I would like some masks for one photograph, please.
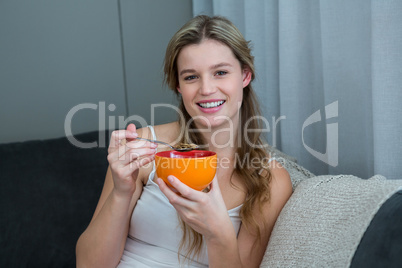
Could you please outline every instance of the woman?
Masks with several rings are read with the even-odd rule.
[[[248,43],[232,23],[221,17],[197,16],[184,25],[172,38],[167,48],[165,59],[165,81],[181,97],[182,120],[162,125],[137,129],[131,124],[126,129],[113,132],[108,155],[109,167],[100,199],[92,220],[77,242],[77,267],[178,267],[182,265],[190,267],[259,267],[275,222],[282,208],[292,193],[292,188],[289,175],[268,153],[257,129],[261,129],[257,120],[260,112],[250,83],[254,78],[254,66]],[[155,176],[153,161],[157,149],[155,144],[134,140],[139,136],[162,140],[173,144],[180,142],[195,143],[217,153],[218,167],[216,175],[206,191],[194,191],[172,176],[169,177],[170,184],[180,193],[175,192],[160,179]]]

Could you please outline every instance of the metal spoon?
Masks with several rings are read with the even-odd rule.
[[[135,139],[142,140],[149,141],[149,142],[162,144],[169,147],[174,150],[176,151],[183,152],[190,151],[196,149],[198,149],[198,145],[197,145],[194,147],[187,148],[183,147],[174,147],[171,145],[167,143],[160,141],[156,140],[152,140],[140,137],[138,137]]]

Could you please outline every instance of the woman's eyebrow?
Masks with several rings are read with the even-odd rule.
[[[179,74],[179,76],[181,76],[186,73],[192,73],[197,72],[193,69],[186,69],[182,70]]]
[[[224,62],[220,63],[213,65],[208,69],[212,70],[217,69],[223,67],[232,67],[232,64]],[[182,69],[184,70],[180,71],[179,76],[182,76],[183,74],[190,73],[194,73],[197,71],[194,69]]]
[[[232,65],[230,63],[222,62],[223,63],[219,63],[214,65],[209,68],[211,69],[215,69],[223,67],[232,67]]]

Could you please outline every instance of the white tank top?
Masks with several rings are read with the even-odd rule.
[[[176,211],[154,181],[155,165],[149,176],[147,184],[143,188],[142,193],[134,209],[130,223],[130,227],[123,255],[118,268],[135,267],[141,268],[150,267],[154,268],[171,267],[208,267],[208,259],[205,242],[203,246],[203,251],[198,260],[187,262],[182,255],[180,263],[178,257],[178,248],[183,234],[179,224],[178,215]],[[236,233],[238,233],[241,225],[241,220],[239,216],[239,212],[242,205],[228,211],[231,220]],[[152,126],[148,126],[152,133],[153,139],[157,139]]]

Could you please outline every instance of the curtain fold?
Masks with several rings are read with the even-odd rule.
[[[374,154],[374,172],[380,174],[389,174],[390,178],[402,179],[402,71],[402,16],[402,1],[394,0],[392,1],[372,1],[372,19],[371,23],[372,31],[372,100],[373,128],[374,142],[373,146]]]
[[[402,17],[397,14],[402,14],[402,1],[349,0],[327,1],[312,0],[308,1],[292,0],[287,1],[273,0],[193,0],[193,14],[222,15],[234,22],[247,40],[251,40],[257,73],[257,77],[253,84],[262,105],[263,114],[268,121],[270,132],[267,137],[269,143],[288,154],[297,158],[299,163],[318,175],[323,174],[351,174],[364,178],[368,178],[375,174],[381,174],[390,179],[402,179],[402,107],[400,103],[402,96]]]

